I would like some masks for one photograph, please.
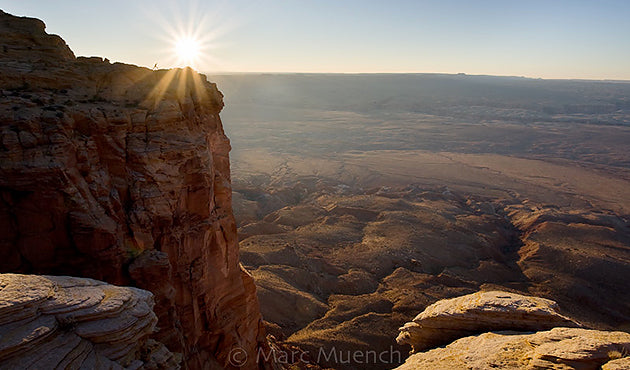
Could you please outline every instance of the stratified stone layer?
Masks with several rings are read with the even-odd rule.
[[[627,368],[630,352],[630,332],[604,331],[578,328],[578,323],[558,313],[556,303],[547,299],[500,291],[483,291],[476,293],[439,301],[429,306],[411,322],[402,327],[397,340],[400,344],[411,344],[414,352],[397,370],[426,369],[542,369],[575,369],[586,370]]]
[[[441,370],[478,369],[578,369],[582,370],[613,369],[628,369],[630,348],[630,334],[623,332],[613,332],[572,328],[555,328],[551,330],[534,333],[502,332],[493,332],[462,338],[444,347],[412,355],[396,370],[429,369]]]
[[[400,333],[396,339],[399,344],[410,344],[415,352],[439,346],[469,335],[490,331],[506,330],[525,331],[533,331],[546,330],[556,327],[576,327],[581,325],[557,312],[557,304],[553,301],[543,298],[526,296],[514,293],[501,291],[484,291],[449,299],[441,300],[429,306],[421,313],[416,316],[412,322],[407,323],[400,329]]]
[[[161,368],[178,369],[182,357],[174,355],[162,344],[149,339],[156,326],[157,318],[153,311],[153,296],[150,292],[135,288],[113,286],[100,281],[84,278],[11,274],[0,274],[0,369],[51,369],[62,368],[79,369]]]

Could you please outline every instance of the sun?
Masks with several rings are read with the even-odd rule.
[[[216,2],[193,0],[189,1],[169,1],[171,6],[147,9],[147,16],[156,23],[155,28],[162,31],[152,33],[161,43],[162,47],[153,54],[159,59],[147,58],[146,67],[153,65],[153,69],[167,68],[190,68],[207,72],[226,69],[218,55],[220,54],[217,50],[225,46],[224,37],[238,26],[236,18],[211,4]]]
[[[176,56],[178,64],[183,64],[187,66],[195,67],[200,57],[202,47],[201,43],[198,39],[191,37],[181,37],[176,40],[174,49]]]

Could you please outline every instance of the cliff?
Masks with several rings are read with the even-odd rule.
[[[42,21],[0,13],[0,92],[2,99],[0,106],[0,272],[82,276],[120,285],[133,285],[154,293],[159,332],[154,337],[173,351],[183,353],[185,363],[189,368],[230,367],[229,354],[233,348],[243,349],[250,359],[245,368],[256,368],[254,355],[264,336],[252,277],[240,266],[235,222],[232,214],[229,157],[230,143],[224,133],[219,115],[223,105],[222,96],[215,85],[190,69],[152,70],[96,58],[76,58],[60,37],[46,34]]]

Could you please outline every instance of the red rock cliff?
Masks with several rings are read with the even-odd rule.
[[[229,157],[230,143],[224,133],[219,113],[223,105],[221,92],[204,77],[189,69],[155,71],[95,58],[76,58],[62,39],[45,33],[43,21],[0,13],[0,217],[0,271],[43,274],[65,274],[95,278],[116,284],[134,285],[154,292],[160,330],[155,336],[173,351],[182,352],[189,368],[230,368],[229,353],[234,348],[243,348],[249,356],[248,368],[256,367],[254,354],[263,338],[253,279],[240,267],[235,222],[232,214]]]

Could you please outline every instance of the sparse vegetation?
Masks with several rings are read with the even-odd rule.
[[[627,357],[629,356],[630,352],[627,348],[623,347],[613,350],[609,351],[607,354],[609,360],[614,360]]]

